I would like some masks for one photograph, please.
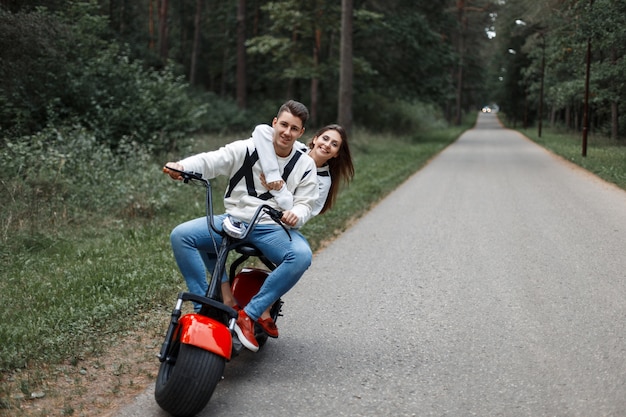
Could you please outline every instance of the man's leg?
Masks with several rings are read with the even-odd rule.
[[[170,237],[173,253],[181,273],[186,281],[189,292],[204,296],[208,287],[206,270],[208,270],[212,273],[214,269],[216,261],[216,252],[221,242],[221,236],[214,233],[209,233],[206,217],[202,217],[178,225],[171,233]],[[224,216],[215,216],[215,222],[217,227],[221,227],[221,222]]]

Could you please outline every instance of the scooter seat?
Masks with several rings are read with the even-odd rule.
[[[262,252],[254,246],[248,245],[240,245],[235,248],[235,250],[239,253],[243,255],[254,257],[257,257],[262,256]]]

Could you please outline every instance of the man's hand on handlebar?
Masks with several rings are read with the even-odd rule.
[[[175,162],[167,162],[163,168],[163,172],[169,175],[172,179],[177,180],[183,180],[183,176],[180,173],[173,170],[167,168],[172,168],[179,171],[184,171],[184,167],[180,164]]]
[[[282,215],[281,221],[285,224],[291,227],[293,227],[297,224],[298,220],[298,216],[291,211],[289,210],[288,210],[283,212],[283,217]]]

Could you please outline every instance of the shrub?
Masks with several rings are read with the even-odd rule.
[[[19,138],[26,138],[47,126],[79,125],[88,129],[99,144],[105,144],[115,150],[123,143],[136,142],[157,152],[173,150],[181,138],[199,130],[218,130],[242,124],[246,119],[233,102],[221,100],[210,94],[194,94],[182,76],[177,75],[171,65],[157,71],[146,67],[142,61],[132,59],[129,48],[110,40],[106,18],[81,9],[94,6],[87,3],[76,3],[63,16],[39,10],[35,12],[12,14],[0,11],[0,26],[8,29],[0,34],[0,49],[3,53],[0,68],[0,129]]]
[[[67,53],[61,41],[68,33],[56,16],[40,11],[12,14],[4,11],[0,8],[0,84],[0,127],[21,134],[38,130],[45,125],[47,107],[54,94],[64,90],[67,82],[65,64]]]
[[[417,102],[411,103],[401,100],[392,100],[374,93],[369,93],[360,98],[356,101],[354,110],[355,120],[359,120],[359,124],[372,130],[383,131],[398,134],[410,134],[421,131],[426,131],[438,128],[444,128],[448,126],[443,117],[435,117],[441,113],[434,105]]]
[[[152,193],[151,188],[156,180],[150,155],[144,147],[132,142],[120,142],[117,152],[113,153],[108,146],[98,143],[95,137],[82,128],[72,128],[60,129],[48,128],[36,134],[13,142],[7,140],[6,146],[0,149],[0,159],[5,161],[0,179],[0,187],[7,203],[0,213],[1,241],[6,242],[12,237],[23,235],[30,241],[35,237],[48,234],[54,235],[67,224],[85,222],[85,215],[98,219],[100,213],[122,213],[135,216],[149,216],[165,203],[159,196]],[[128,178],[128,171],[135,177]]]

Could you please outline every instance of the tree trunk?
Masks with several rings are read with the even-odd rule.
[[[612,139],[617,140],[619,135],[619,103],[615,100],[611,102],[611,135]],[[611,53],[612,64],[615,65],[617,64],[617,52],[616,48],[612,48]]]
[[[126,13],[125,6],[125,0],[121,0],[119,15],[119,28],[118,30],[120,34],[124,34],[126,30],[125,21],[125,11]]]
[[[465,0],[457,0],[456,4],[457,10],[458,29],[459,28],[457,47],[459,56],[457,72],[456,76],[457,80],[456,93],[456,104],[455,125],[461,125],[462,121],[462,102],[463,80],[464,57],[465,49],[464,41],[466,20],[464,15],[465,9]]]
[[[197,61],[198,56],[200,48],[201,18],[202,4],[202,0],[196,0],[196,10],[194,22],[194,39],[191,58],[191,62],[190,75],[189,77],[191,85],[194,85],[196,81]]]
[[[246,80],[246,48],[245,44],[246,40],[246,0],[238,0],[237,21],[237,60],[236,79],[237,77],[236,88],[237,104],[240,109],[245,109],[247,104],[246,89],[247,89]]]
[[[154,23],[154,0],[149,0],[148,13],[148,19],[149,41],[149,48],[150,50],[154,50],[155,46]]]
[[[109,18],[109,25],[112,30],[116,31],[117,29],[115,22],[115,0],[110,0],[109,3],[109,12],[108,10]]]
[[[298,42],[298,34],[297,30],[299,25],[295,22],[291,31],[291,44],[290,55],[293,57],[296,53],[296,46]],[[294,97],[295,93],[293,92],[297,91],[296,87],[296,83],[294,77],[289,77],[288,80],[286,93],[286,98]]]
[[[529,124],[528,109],[528,90],[526,86],[524,86],[524,104],[523,125],[523,129],[527,129]]]
[[[160,49],[159,49],[161,60],[166,63],[168,56],[168,0],[161,0],[161,6],[159,12],[159,41]]]
[[[541,68],[540,91],[539,101],[538,118],[538,137],[542,136],[543,115],[544,93],[545,66],[545,39],[542,33],[542,53]]]
[[[611,106],[611,116],[612,120],[611,135],[612,139],[616,140],[619,139],[619,105],[617,101],[612,101]]]
[[[220,79],[221,83],[220,84],[220,97],[226,98],[227,94],[227,79],[226,75],[229,69],[229,65],[230,51],[227,45],[223,50],[222,65],[222,71]],[[228,36],[232,36],[228,30],[225,33],[225,38]]]
[[[352,129],[352,105],[353,83],[353,51],[352,47],[353,35],[352,31],[353,13],[353,0],[342,0],[341,38],[340,45],[340,72],[338,100],[338,122],[343,126],[347,133],[350,133]]]
[[[319,63],[319,55],[321,47],[321,31],[318,27],[315,31],[315,35],[313,52],[313,56],[314,74],[311,80],[311,93],[310,114],[311,124],[316,126],[318,122],[318,100],[319,82],[319,78],[317,75],[317,71]]]

